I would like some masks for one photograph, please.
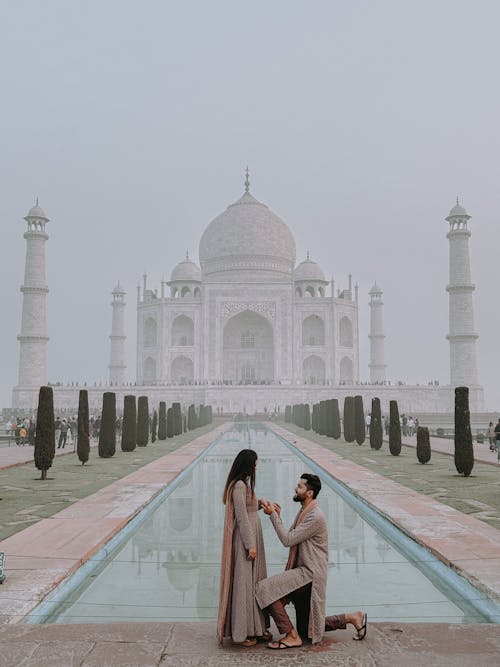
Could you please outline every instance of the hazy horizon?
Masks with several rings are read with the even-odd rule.
[[[448,305],[448,224],[444,220],[458,197],[470,215],[470,247],[477,342],[478,377],[485,390],[485,408],[500,410],[496,353],[498,279],[495,272],[500,237],[499,136],[500,4],[494,1],[348,2],[255,1],[169,2],[22,0],[0,6],[0,80],[3,92],[0,173],[3,190],[0,200],[3,325],[0,334],[0,406],[8,407],[17,381],[25,248],[23,219],[37,196],[49,218],[46,251],[47,281],[48,381],[91,383],[108,379],[111,290],[119,280],[127,292],[127,379],[135,381],[136,285],[146,270],[150,287],[157,288],[187,252],[198,264],[198,242],[207,224],[244,192],[244,168],[249,165],[252,194],[279,215],[295,235],[298,264],[308,252],[340,289],[347,286],[349,272],[359,285],[360,381],[369,380],[369,291],[376,280],[384,291],[387,379],[412,383],[449,382]]]

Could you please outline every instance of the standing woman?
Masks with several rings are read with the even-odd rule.
[[[221,644],[225,637],[231,637],[234,643],[248,648],[256,644],[257,637],[266,639],[270,636],[266,629],[269,625],[269,618],[260,609],[255,599],[255,584],[267,576],[262,530],[258,511],[261,505],[254,492],[257,455],[254,450],[244,449],[238,453],[233,463],[226,482],[222,501],[226,505],[221,564],[220,598],[217,631],[218,640]]]

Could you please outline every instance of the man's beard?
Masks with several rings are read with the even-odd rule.
[[[293,501],[296,502],[302,502],[303,498],[302,498],[297,494],[295,494],[293,498]]]

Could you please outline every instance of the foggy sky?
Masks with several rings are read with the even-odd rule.
[[[23,219],[37,195],[51,221],[47,227],[48,381],[94,381],[108,378],[111,291],[119,279],[127,292],[127,377],[135,380],[136,284],[146,269],[150,287],[158,287],[188,250],[197,263],[199,238],[209,222],[243,193],[244,169],[249,164],[252,194],[283,218],[296,237],[298,263],[307,253],[344,289],[350,272],[360,288],[360,379],[369,379],[368,292],[375,280],[384,290],[387,378],[410,382],[449,381],[448,306],[448,225],[444,220],[457,197],[470,214],[472,279],[477,288],[474,296],[479,380],[485,387],[485,407],[500,409],[498,370],[498,274],[500,242],[500,85],[500,4],[496,0],[368,1],[213,0],[207,1],[56,0],[0,2],[0,217],[2,228],[0,248],[2,325],[0,329],[0,406],[11,405],[11,389],[17,382],[25,244]]]

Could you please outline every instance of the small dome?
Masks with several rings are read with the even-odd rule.
[[[294,275],[294,281],[317,281],[326,282],[324,274],[319,264],[309,259],[309,253],[307,259],[302,262],[295,268]]]
[[[35,206],[31,207],[29,211],[25,217],[25,219],[32,218],[38,218],[47,221],[49,220],[44,211],[39,205],[38,203],[38,199],[37,198]]]
[[[464,207],[459,204],[458,197],[457,198],[456,203],[450,211],[449,216],[445,219],[447,220],[452,217],[463,217],[470,218],[470,217]]]
[[[201,272],[199,267],[193,262],[189,258],[188,254],[186,254],[186,259],[175,266],[172,272],[170,282],[182,281],[183,282],[201,282]]]

